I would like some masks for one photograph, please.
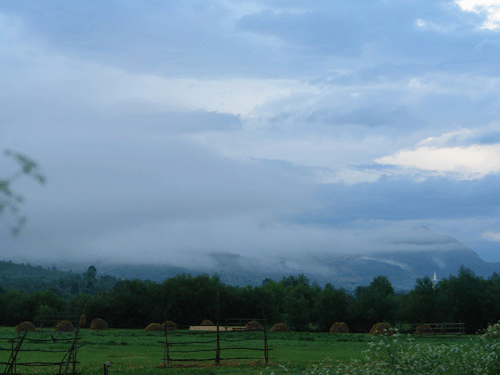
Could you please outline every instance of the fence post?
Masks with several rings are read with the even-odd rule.
[[[220,337],[219,333],[220,309],[219,296],[219,292],[217,292],[217,324],[216,343],[216,349],[215,364],[218,365],[220,364]]]
[[[267,318],[264,322],[264,348],[265,364],[268,365],[268,351],[267,334]]]
[[[28,332],[29,331],[25,331],[23,336],[21,338],[18,333],[18,341],[16,347],[12,351],[7,365],[5,369],[4,374],[9,374],[16,373],[16,358],[21,348],[21,346]]]
[[[167,362],[167,364],[170,364],[171,362],[169,354],[169,353],[168,334],[167,333],[168,331],[166,322],[165,325],[165,340],[164,359],[164,367],[165,365],[165,359]]]

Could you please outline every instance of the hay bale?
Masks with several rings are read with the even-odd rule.
[[[79,320],[79,327],[82,328],[86,321],[86,317],[87,318],[85,314],[82,314]]]
[[[346,323],[342,322],[335,322],[331,327],[329,331],[331,333],[349,333],[349,329]]]
[[[427,334],[431,334],[433,333],[432,328],[428,325],[424,324],[417,327],[416,330],[415,334],[420,334],[418,335]]]
[[[392,335],[395,333],[389,323],[376,323],[371,329],[369,333],[369,334],[373,336],[384,335]]]
[[[55,328],[54,327],[54,331],[63,332],[74,332],[74,330],[75,330],[73,325],[70,321],[66,320],[65,320],[58,322]]]
[[[107,330],[109,329],[108,325],[103,319],[97,318],[93,320],[92,321],[89,328],[91,330]]]
[[[28,331],[36,332],[36,328],[34,324],[28,321],[23,321],[25,322],[22,322],[15,327],[14,332],[30,332]]]
[[[245,331],[254,331],[263,330],[263,328],[261,324],[259,322],[255,321],[249,321],[245,326]]]
[[[208,320],[205,320],[199,325],[204,326],[213,326],[215,325],[212,321]]]
[[[290,331],[287,325],[283,323],[276,323],[270,330],[270,332],[288,332]]]
[[[177,326],[174,322],[170,321],[165,321],[161,326],[162,331],[173,331],[177,330]]]
[[[148,331],[163,331],[162,326],[161,324],[157,323],[151,323],[143,330]]]

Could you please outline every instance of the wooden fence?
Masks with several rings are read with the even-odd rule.
[[[59,338],[41,339],[37,339],[27,338],[27,331],[17,337],[11,338],[2,338],[1,340],[11,343],[11,348],[0,347],[0,351],[11,351],[8,362],[0,362],[0,365],[6,365],[2,374],[17,374],[17,367],[27,367],[25,368],[40,367],[51,368],[51,371],[57,371],[57,374],[69,374],[76,375],[81,374],[75,370],[78,363],[76,356],[78,349],[83,347],[78,345],[78,333],[76,333],[74,338]],[[59,361],[54,361],[24,362],[18,359],[18,354],[21,352],[54,353],[64,353],[63,358]],[[54,350],[35,348],[24,349],[21,345],[28,343],[41,344],[51,342],[71,342],[70,349]],[[22,373],[26,373],[24,370]]]
[[[420,336],[424,335],[441,336],[454,336],[458,337],[465,336],[465,323],[419,323],[412,325],[413,330],[416,334]],[[427,326],[431,329],[420,331],[422,332],[415,332],[419,326]]]
[[[165,341],[158,341],[164,345],[164,355],[163,362],[164,366],[172,364],[174,362],[188,362],[213,361],[217,365],[226,360],[263,360],[267,366],[269,359],[269,350],[267,336],[267,325],[265,320],[260,319],[264,322],[261,338],[257,337],[250,332],[229,330],[227,326],[220,327],[217,323],[215,330],[205,331],[192,331],[185,330],[165,331]],[[245,353],[250,352],[260,352],[261,356],[252,356]],[[259,346],[249,344],[251,343],[259,343]]]
[[[84,311],[80,319],[76,328],[74,338],[63,338],[52,335],[50,339],[37,339],[27,338],[28,331],[23,333],[19,333],[17,337],[11,338],[2,338],[0,341],[6,341],[11,344],[11,349],[0,346],[0,351],[11,351],[8,362],[0,362],[0,365],[6,365],[3,374],[17,374],[17,368],[45,367],[51,371],[58,371],[52,373],[61,375],[64,374],[80,375],[75,366],[81,362],[77,362],[77,350],[83,346],[78,344],[80,328],[84,320]],[[48,353],[43,355],[45,357],[50,353],[65,353],[61,361],[50,361],[26,362],[18,361],[18,356],[20,352]],[[34,348],[22,349],[22,345],[25,343],[43,344],[48,342],[53,343],[62,342],[71,342],[70,349],[53,350]],[[24,370],[22,374],[27,374]]]

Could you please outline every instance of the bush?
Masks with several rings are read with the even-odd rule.
[[[384,335],[392,335],[395,333],[389,323],[376,323],[371,329],[369,333],[369,334],[373,336]]]
[[[89,328],[91,330],[107,330],[109,329],[108,325],[103,319],[97,318],[93,320],[92,321]]]
[[[54,331],[65,332],[74,332],[74,330],[75,330],[73,325],[70,321],[66,320],[65,320],[58,322],[55,328],[54,327]]]
[[[177,326],[174,322],[170,321],[165,321],[161,326],[161,330],[164,331],[173,331],[177,330]]]
[[[270,332],[288,332],[290,331],[287,325],[283,323],[276,323],[270,330]]]
[[[329,331],[331,333],[349,333],[349,329],[346,323],[342,322],[335,322],[331,327]]]
[[[245,329],[246,331],[250,331],[263,330],[263,328],[261,324],[259,322],[255,321],[251,321],[245,325]]]
[[[162,326],[161,324],[157,323],[151,323],[143,330],[148,331],[163,331]]]
[[[500,336],[500,320],[499,322],[493,325],[488,326],[488,327],[484,335],[485,337],[492,338],[499,338]]]
[[[204,326],[214,326],[214,323],[212,321],[208,320],[205,320],[199,325]]]
[[[36,328],[34,324],[28,321],[24,321],[16,326],[14,330],[14,332],[27,332],[29,331],[36,332]]]

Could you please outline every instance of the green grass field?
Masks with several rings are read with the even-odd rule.
[[[367,362],[365,350],[382,339],[360,334],[296,333],[268,333],[268,344],[271,349],[269,366],[265,365],[263,359],[264,354],[260,351],[221,351],[221,358],[232,356],[244,357],[249,356],[261,358],[252,360],[222,361],[222,366],[214,367],[213,361],[197,363],[183,362],[181,368],[178,362],[166,369],[157,367],[163,364],[164,350],[165,346],[158,341],[164,341],[163,332],[146,332],[142,330],[122,329],[112,329],[108,331],[90,331],[85,329],[80,332],[80,344],[86,345],[78,351],[79,370],[84,374],[102,374],[105,361],[110,363],[109,374],[116,374],[284,374],[332,374],[337,363],[348,364],[353,361]],[[26,338],[50,340],[42,343],[28,342],[23,344],[22,349],[67,350],[72,342],[61,340],[73,338],[74,334],[45,331],[47,332],[29,332]],[[263,348],[263,332],[230,332],[221,334],[221,338],[227,340],[221,342],[221,348],[242,347]],[[462,345],[462,349],[471,342],[468,338],[423,338],[415,340],[419,347],[429,344],[431,348],[451,348],[455,345]],[[174,353],[174,351],[193,349],[215,349],[215,343],[175,345],[170,355],[172,359],[186,358],[194,356],[201,358],[213,358],[213,352],[189,353]],[[184,343],[190,341],[200,342],[215,339],[215,334],[194,334],[183,330],[169,334],[169,343]],[[20,352],[16,362],[60,361],[65,353]],[[12,328],[2,327],[0,331],[0,347],[10,349],[12,344],[4,339],[17,337]],[[34,368],[26,369],[18,366],[17,373],[47,374],[47,368]],[[10,351],[0,351],[0,361],[5,363],[10,355]],[[257,340],[245,341],[236,341],[245,338],[252,338]],[[56,342],[51,342],[51,335],[56,338]],[[405,373],[427,373],[415,371]],[[339,373],[356,373],[344,371]],[[1,366],[2,373],[5,366]],[[458,372],[448,372],[454,374]]]

